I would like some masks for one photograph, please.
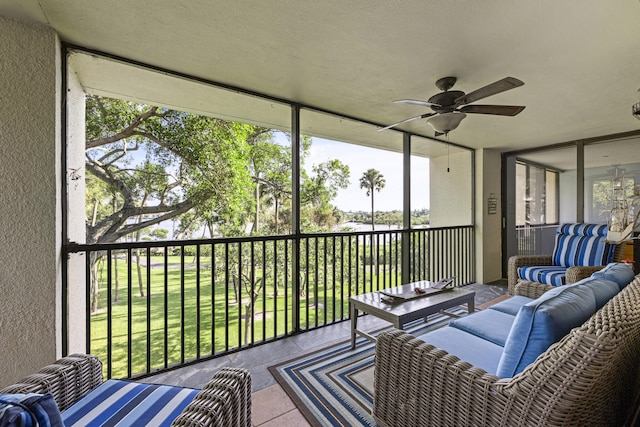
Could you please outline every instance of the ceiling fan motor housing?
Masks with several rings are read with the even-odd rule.
[[[436,94],[429,98],[428,102],[439,105],[430,106],[434,111],[441,112],[452,112],[455,108],[455,100],[460,97],[465,95],[465,92],[454,90],[456,91],[447,91]]]

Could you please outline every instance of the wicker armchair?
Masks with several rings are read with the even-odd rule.
[[[382,333],[377,340],[375,362],[375,388],[373,416],[381,426],[536,426],[619,426],[632,423],[634,399],[638,388],[640,349],[640,275],[635,280],[607,303],[580,327],[574,329],[540,356],[522,372],[511,378],[501,379],[484,371],[400,330]],[[546,289],[539,284],[522,283],[517,290],[533,297]]]
[[[556,266],[557,246],[554,250],[554,255],[518,255],[510,257],[508,261],[508,294],[514,295],[515,287],[519,280],[524,280],[520,277],[518,269],[525,266]],[[601,269],[609,262],[619,262],[622,258],[625,245],[620,243],[613,248],[613,254],[610,261],[604,262],[600,265],[580,265],[568,267],[564,273],[564,283],[569,284],[577,282],[589,276],[595,272]],[[566,224],[558,228],[558,234],[572,226],[571,224]],[[606,231],[606,225],[596,226],[601,228],[600,232]],[[579,224],[578,228],[597,225]],[[606,233],[600,238],[605,239]],[[556,238],[556,246],[558,243],[558,238]],[[598,237],[592,237],[594,240]]]
[[[234,368],[224,368],[217,372],[193,400],[171,424],[173,426],[214,427],[212,426],[251,427],[251,378],[247,370]],[[25,378],[18,383],[4,388],[0,393],[52,393],[59,408],[62,412],[93,389],[102,384],[103,380],[101,363],[96,356],[81,354],[74,354],[63,358],[33,374]]]

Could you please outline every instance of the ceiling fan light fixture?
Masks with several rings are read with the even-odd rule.
[[[452,112],[444,113],[436,115],[428,119],[427,121],[433,128],[436,132],[445,134],[457,128],[461,122],[466,116],[466,114],[462,112],[454,111]]]

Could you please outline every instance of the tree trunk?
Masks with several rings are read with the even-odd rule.
[[[98,309],[99,297],[99,291],[98,268],[98,263],[99,259],[96,252],[92,252],[90,256],[90,268],[92,276],[90,280],[91,286],[90,295],[91,293],[91,313],[96,313]]]
[[[256,207],[254,224],[253,229],[253,234],[257,234],[259,231],[259,226],[260,226],[259,222],[260,200],[260,182],[256,181],[255,197],[256,201]]]
[[[114,289],[113,302],[118,302],[119,300],[119,284],[118,263],[118,259],[117,250],[114,254],[113,262],[114,270],[115,284]]]
[[[372,231],[376,230],[375,229],[374,209],[374,190],[372,187],[371,192],[371,211],[372,215],[371,217]]]
[[[275,233],[277,236],[279,227],[278,226],[278,221],[279,203],[279,199],[277,198],[275,198]]]

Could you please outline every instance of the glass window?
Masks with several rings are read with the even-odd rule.
[[[614,176],[622,187],[622,192],[616,192],[615,196],[620,199],[620,194],[626,195],[627,222],[631,222],[637,211],[640,207],[637,199],[634,195],[635,184],[640,183],[640,154],[636,148],[637,140],[619,140],[585,146],[585,221],[597,223],[608,223],[611,216],[612,201],[614,197],[613,184]]]
[[[557,201],[558,187],[558,172],[547,169],[543,167],[522,162],[516,164],[516,226],[553,224],[558,222],[558,205]]]

